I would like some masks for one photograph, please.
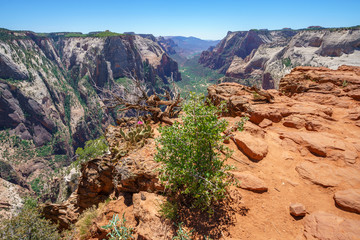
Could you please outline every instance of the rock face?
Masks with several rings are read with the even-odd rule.
[[[343,64],[355,65],[360,66],[360,53],[359,49],[360,39],[360,29],[348,30],[339,29],[335,31],[323,29],[321,30],[283,30],[277,31],[259,30],[255,30],[236,32],[228,32],[227,36],[215,47],[203,52],[198,62],[212,69],[215,69],[229,77],[241,79],[252,79],[251,84],[257,84],[265,89],[278,88],[279,80],[295,66],[327,66],[333,69],[338,67]]]
[[[86,141],[102,132],[111,120],[108,110],[104,111],[101,107],[105,105],[94,91],[94,84],[101,88],[112,83],[118,79],[125,77],[127,72],[131,72],[139,78],[156,85],[156,75],[166,83],[171,76],[176,81],[182,80],[176,62],[171,59],[154,39],[137,35],[123,35],[111,37],[67,37],[58,34],[41,37],[31,32],[16,33],[6,30],[1,30],[4,36],[0,41],[0,79],[0,109],[2,113],[0,119],[1,129],[12,129],[13,133],[24,139],[33,139],[38,146],[43,145],[49,141],[54,133],[58,131],[69,137],[74,141],[72,145],[62,150],[70,154],[68,148],[81,146]],[[102,114],[101,120],[96,115]]]
[[[85,163],[81,168],[81,175],[78,186],[75,192],[70,196],[68,200],[61,204],[44,204],[43,213],[45,217],[58,223],[62,229],[68,228],[71,224],[75,223],[78,217],[84,210],[100,203],[112,196],[125,196],[126,205],[132,206],[134,201],[134,210],[143,211],[135,207],[137,203],[142,204],[142,201],[136,202],[137,196],[141,196],[135,194],[143,191],[148,192],[159,192],[165,190],[160,184],[155,171],[158,165],[153,159],[155,148],[154,139],[149,144],[137,151],[133,151],[127,156],[114,162],[113,156],[109,155],[105,155],[101,158],[95,158]],[[117,146],[119,140],[118,136],[120,127],[109,126],[106,132],[106,136],[109,142],[110,148]],[[161,221],[158,216],[156,221]]]
[[[49,176],[48,172],[69,164],[76,149],[83,146],[86,141],[99,137],[110,123],[114,123],[118,114],[110,109],[106,109],[100,89],[106,86],[111,86],[117,82],[124,85],[124,78],[129,72],[141,79],[149,86],[154,89],[160,84],[168,84],[168,79],[172,77],[175,82],[181,80],[181,75],[178,70],[178,66],[161,47],[153,36],[123,35],[108,37],[68,37],[63,33],[49,34],[45,37],[29,32],[17,32],[0,29],[0,135],[19,136],[19,143],[9,141],[0,148],[0,158],[16,169],[24,170],[25,181],[30,182],[41,176]],[[13,154],[7,154],[15,151],[21,140],[26,140],[28,145],[25,149],[18,151],[25,152],[32,148],[35,152],[49,146],[51,150],[50,155],[61,155],[59,156],[32,156],[13,159]],[[19,162],[29,167],[24,169]],[[35,162],[42,162],[42,164],[29,164]],[[43,178],[44,183],[49,181]]]
[[[0,222],[4,220],[4,219],[8,219],[12,216],[16,214],[19,208],[23,207],[23,198],[31,193],[28,189],[20,186],[20,185],[12,183],[4,179],[0,178]]]

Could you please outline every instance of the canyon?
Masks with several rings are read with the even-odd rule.
[[[223,143],[234,152],[227,162],[235,167],[231,174],[240,184],[228,189],[228,199],[221,204],[212,218],[194,209],[181,209],[178,216],[186,231],[193,231],[195,240],[208,236],[212,239],[292,239],[300,240],[341,239],[359,239],[360,219],[360,144],[360,28],[354,27],[337,29],[257,30],[230,32],[219,42],[180,37],[155,37],[150,34],[95,32],[87,34],[62,32],[56,33],[40,33],[0,29],[0,220],[10,218],[21,208],[27,196],[39,197],[43,216],[58,224],[60,230],[73,229],[86,211],[96,208],[97,216],[92,219],[87,233],[81,236],[74,231],[75,239],[104,239],[110,231],[103,228],[116,215],[125,217],[127,225],[133,228],[135,239],[171,239],[176,233],[177,225],[160,215],[159,205],[167,201],[164,186],[160,183],[157,171],[160,164],[154,161],[158,128],[164,124],[149,121],[155,135],[142,145],[119,155],[119,147],[124,141],[123,131],[143,120],[127,117],[141,115],[134,111],[127,114],[118,112],[106,103],[106,91],[118,87],[131,87],[131,77],[140,79],[149,95],[178,86],[183,94],[190,90],[205,91],[208,99],[215,105],[225,102],[227,111],[222,113],[221,118],[229,122],[229,127],[223,134],[230,139]],[[110,148],[104,154],[74,166],[77,158],[76,149],[103,135]],[[235,130],[244,117],[248,118],[242,132]]]
[[[358,27],[348,29],[341,28],[337,29],[311,29],[295,30],[287,29],[272,31],[267,29],[233,32],[228,32],[227,36],[215,47],[213,47],[202,53],[198,63],[227,75],[224,81],[234,81],[242,84],[253,85],[255,84],[265,89],[279,88],[279,81],[286,74],[290,73],[291,69],[297,66],[301,66],[328,67],[334,69],[344,64],[358,66],[360,65],[360,31]]]
[[[83,147],[86,141],[99,137],[110,123],[115,124],[116,119],[120,118],[120,114],[105,106],[103,90],[110,88],[118,83],[125,84],[129,82],[129,75],[135,76],[146,84],[153,91],[158,86],[167,86],[170,80],[181,81],[177,63],[168,56],[152,35],[141,35],[117,34],[111,37],[70,33],[37,34],[29,31],[12,31],[0,28],[0,133],[1,137],[0,156],[1,178],[7,180],[16,185],[3,191],[4,195],[11,194],[11,209],[20,204],[24,192],[28,193],[35,189],[36,194],[48,194],[47,199],[56,200],[60,190],[52,189],[52,185],[59,187],[61,179],[54,179],[58,171],[67,166],[74,160],[75,150],[79,147]],[[8,211],[8,203],[4,203],[4,208]],[[104,32],[105,36],[113,33]],[[7,171],[12,172],[7,177]],[[27,183],[18,185],[19,182]],[[19,191],[12,191],[19,188]]]

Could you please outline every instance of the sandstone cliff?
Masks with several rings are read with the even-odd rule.
[[[322,66],[334,69],[344,64],[360,66],[360,29],[338,29],[306,30],[287,30],[272,31],[264,30],[255,30],[236,32],[229,32],[225,38],[215,47],[203,52],[199,60],[200,63],[212,69],[216,69],[227,76],[243,80],[239,82],[246,82],[245,79],[251,79],[250,84],[262,85],[264,89],[278,88],[279,80],[295,66]],[[230,81],[236,81],[236,79],[230,79]]]
[[[116,82],[123,83],[127,72],[131,72],[151,87],[168,83],[168,79],[172,77],[176,81],[182,80],[178,68],[177,63],[168,56],[156,41],[154,37],[134,35],[120,35],[105,37],[97,37],[92,35],[82,36],[78,34],[57,33],[53,34],[37,34],[26,31],[11,31],[0,28],[0,136],[4,138],[0,150],[0,158],[11,164],[28,182],[42,176],[49,176],[48,173],[69,164],[76,148],[84,145],[85,141],[98,137],[109,124],[114,122],[116,113],[106,109],[100,93],[96,87],[101,88],[112,85]]]
[[[230,123],[228,131],[223,134],[230,134],[230,141],[225,144],[235,152],[228,162],[237,168],[231,173],[240,181],[239,186],[230,188],[229,204],[210,219],[193,209],[180,213],[178,217],[183,222],[186,229],[193,230],[197,239],[203,239],[203,235],[216,239],[286,239],[309,240],[332,239],[357,239],[360,235],[360,190],[360,104],[359,100],[360,76],[360,67],[341,66],[337,71],[322,67],[298,67],[294,69],[280,81],[280,89],[264,91],[240,85],[236,83],[226,83],[210,86],[208,97],[215,104],[226,101],[228,110],[223,117]],[[170,239],[173,234],[171,224],[160,217],[158,205],[165,200],[155,171],[158,165],[153,161],[155,146],[152,140],[142,148],[132,152],[127,156],[117,159],[111,154],[90,161],[82,166],[82,174],[79,186],[68,201],[62,204],[46,204],[44,210],[45,216],[57,222],[64,228],[75,222],[82,211],[110,197],[110,201],[93,220],[91,227],[85,239],[103,239],[106,235],[106,231],[100,227],[108,223],[114,214],[125,214],[129,226],[135,229],[135,239]],[[119,127],[110,126],[106,135],[112,149],[119,144]],[[237,127],[241,116],[249,116],[242,132],[229,130]]]

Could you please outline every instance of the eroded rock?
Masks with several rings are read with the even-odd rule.
[[[306,210],[304,205],[300,203],[293,203],[295,204],[291,204],[289,208],[290,210],[290,214],[293,216],[298,217],[302,217],[306,215]]]
[[[268,190],[268,187],[267,187],[265,182],[259,178],[253,175],[252,173],[248,172],[233,172],[234,175],[236,179],[237,179],[240,181],[240,185],[239,183],[240,188],[260,193],[265,192]]]
[[[332,187],[337,186],[341,183],[347,184],[355,186],[360,183],[360,177],[358,169],[349,168],[345,168],[333,166],[328,164],[323,163],[301,162],[296,168],[296,170],[302,178],[307,179],[316,184],[325,187]]]
[[[268,151],[268,146],[266,142],[263,139],[255,137],[252,135],[246,132],[240,132],[242,133],[235,132],[234,135],[233,139],[239,149],[248,157],[252,160],[259,161],[261,160],[267,155]]]
[[[343,218],[329,213],[323,212],[315,212],[305,217],[304,230],[304,235],[307,240],[351,240],[358,239],[360,235],[360,220],[355,220]]]
[[[360,213],[360,189],[347,189],[349,190],[337,191],[334,195],[334,199],[336,204],[342,209],[346,211],[354,212],[356,213]]]

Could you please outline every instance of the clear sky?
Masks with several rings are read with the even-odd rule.
[[[37,32],[49,32],[72,31],[87,33],[87,32],[108,30],[121,33],[125,32],[150,33],[156,36],[193,36],[205,39],[222,39],[228,31],[234,31],[254,29],[280,29],[286,27],[290,27],[294,29],[305,28],[311,25],[319,25],[325,27],[344,27],[360,25],[360,0],[305,0],[301,1],[283,0],[276,1],[264,0],[221,0],[217,1],[211,0],[185,0],[181,1],[171,0],[100,0],[96,1],[92,0],[6,0],[0,0],[0,27],[15,30],[31,30]]]

